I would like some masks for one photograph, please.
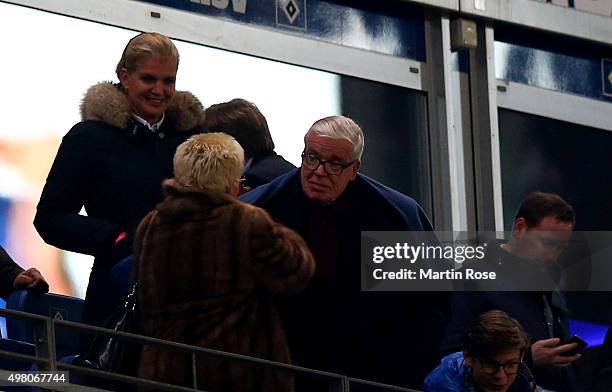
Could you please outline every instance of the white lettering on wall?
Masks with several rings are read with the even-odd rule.
[[[212,5],[217,8],[220,9],[225,9],[227,8],[229,4],[229,0],[212,0]]]
[[[229,5],[229,0],[189,0],[193,3],[197,3],[206,6],[212,6],[218,9],[223,10],[227,9]],[[232,0],[232,8],[234,12],[244,14],[246,13],[247,0]]]
[[[232,0],[233,8],[235,12],[244,14],[245,13],[246,13],[247,0]]]

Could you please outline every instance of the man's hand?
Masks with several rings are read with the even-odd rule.
[[[552,338],[550,339],[540,340],[533,343],[531,347],[532,360],[534,367],[541,368],[547,368],[567,366],[581,357],[581,354],[576,354],[571,356],[563,355],[562,354],[576,347],[577,343],[571,343],[558,346],[560,342],[560,338]]]
[[[25,271],[24,271],[17,275],[13,283],[13,287],[16,289],[21,289],[26,288],[38,292],[43,293],[48,292],[49,288],[48,284],[45,280],[42,275],[36,268],[31,268]]]

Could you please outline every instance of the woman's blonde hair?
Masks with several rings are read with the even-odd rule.
[[[145,60],[152,57],[167,58],[176,59],[178,68],[179,56],[178,50],[172,41],[167,37],[159,33],[152,32],[148,33],[142,33],[134,37],[129,41],[124,50],[121,58],[116,67],[116,74],[119,79],[121,68],[126,68],[129,72],[133,72]]]
[[[233,137],[221,132],[195,135],[191,137],[177,148],[174,158],[174,164],[175,180],[185,187],[191,187],[199,189],[225,193],[229,190],[232,184],[239,181],[243,171],[244,159],[244,151],[237,141]]]

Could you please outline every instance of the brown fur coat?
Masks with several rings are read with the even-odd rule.
[[[286,338],[274,305],[274,295],[296,292],[305,287],[314,272],[314,260],[304,241],[297,233],[272,221],[268,214],[260,208],[245,204],[227,195],[184,188],[173,180],[164,182],[166,199],[143,219],[137,231],[135,243],[135,273],[140,285],[139,298],[146,334],[158,338],[288,363],[290,359]],[[293,379],[289,374],[232,361],[221,361],[201,355],[197,360],[198,387],[215,392],[292,391]],[[139,375],[149,379],[189,386],[191,378],[190,356],[174,351],[145,346],[142,354]]]

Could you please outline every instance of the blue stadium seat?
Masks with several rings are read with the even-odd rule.
[[[607,392],[612,390],[612,323],[611,323],[606,333],[603,345],[599,353],[598,363],[596,365],[594,377],[594,382],[592,388],[588,391],[597,392]]]
[[[571,335],[578,335],[588,343],[589,347],[599,346],[604,343],[604,339],[608,330],[608,326],[600,324],[592,323],[580,320],[570,319],[569,323],[570,331]]]
[[[11,352],[35,356],[35,347],[33,344],[11,339],[2,338],[0,341],[0,350],[10,351]],[[11,371],[17,371],[19,372],[31,370],[32,362],[0,357],[0,369]],[[4,392],[39,392],[39,388],[37,388],[26,386],[3,386],[1,390]]]
[[[21,341],[10,339],[2,338],[0,341],[0,350],[29,355],[34,356],[35,354],[35,347],[33,344]],[[27,370],[31,364],[27,361],[24,361],[10,358],[0,357],[0,368],[6,370]]]
[[[69,321],[81,322],[84,304],[83,299],[55,294],[39,294],[31,292],[27,290],[19,290],[12,293],[9,297],[6,305],[7,309],[12,309]],[[29,343],[35,343],[36,336],[42,336],[43,326],[40,322],[37,323],[30,320],[12,317],[7,319],[7,334],[8,338]],[[66,356],[77,353],[79,349],[79,340],[77,330],[59,327],[56,330],[56,352],[58,357]]]

